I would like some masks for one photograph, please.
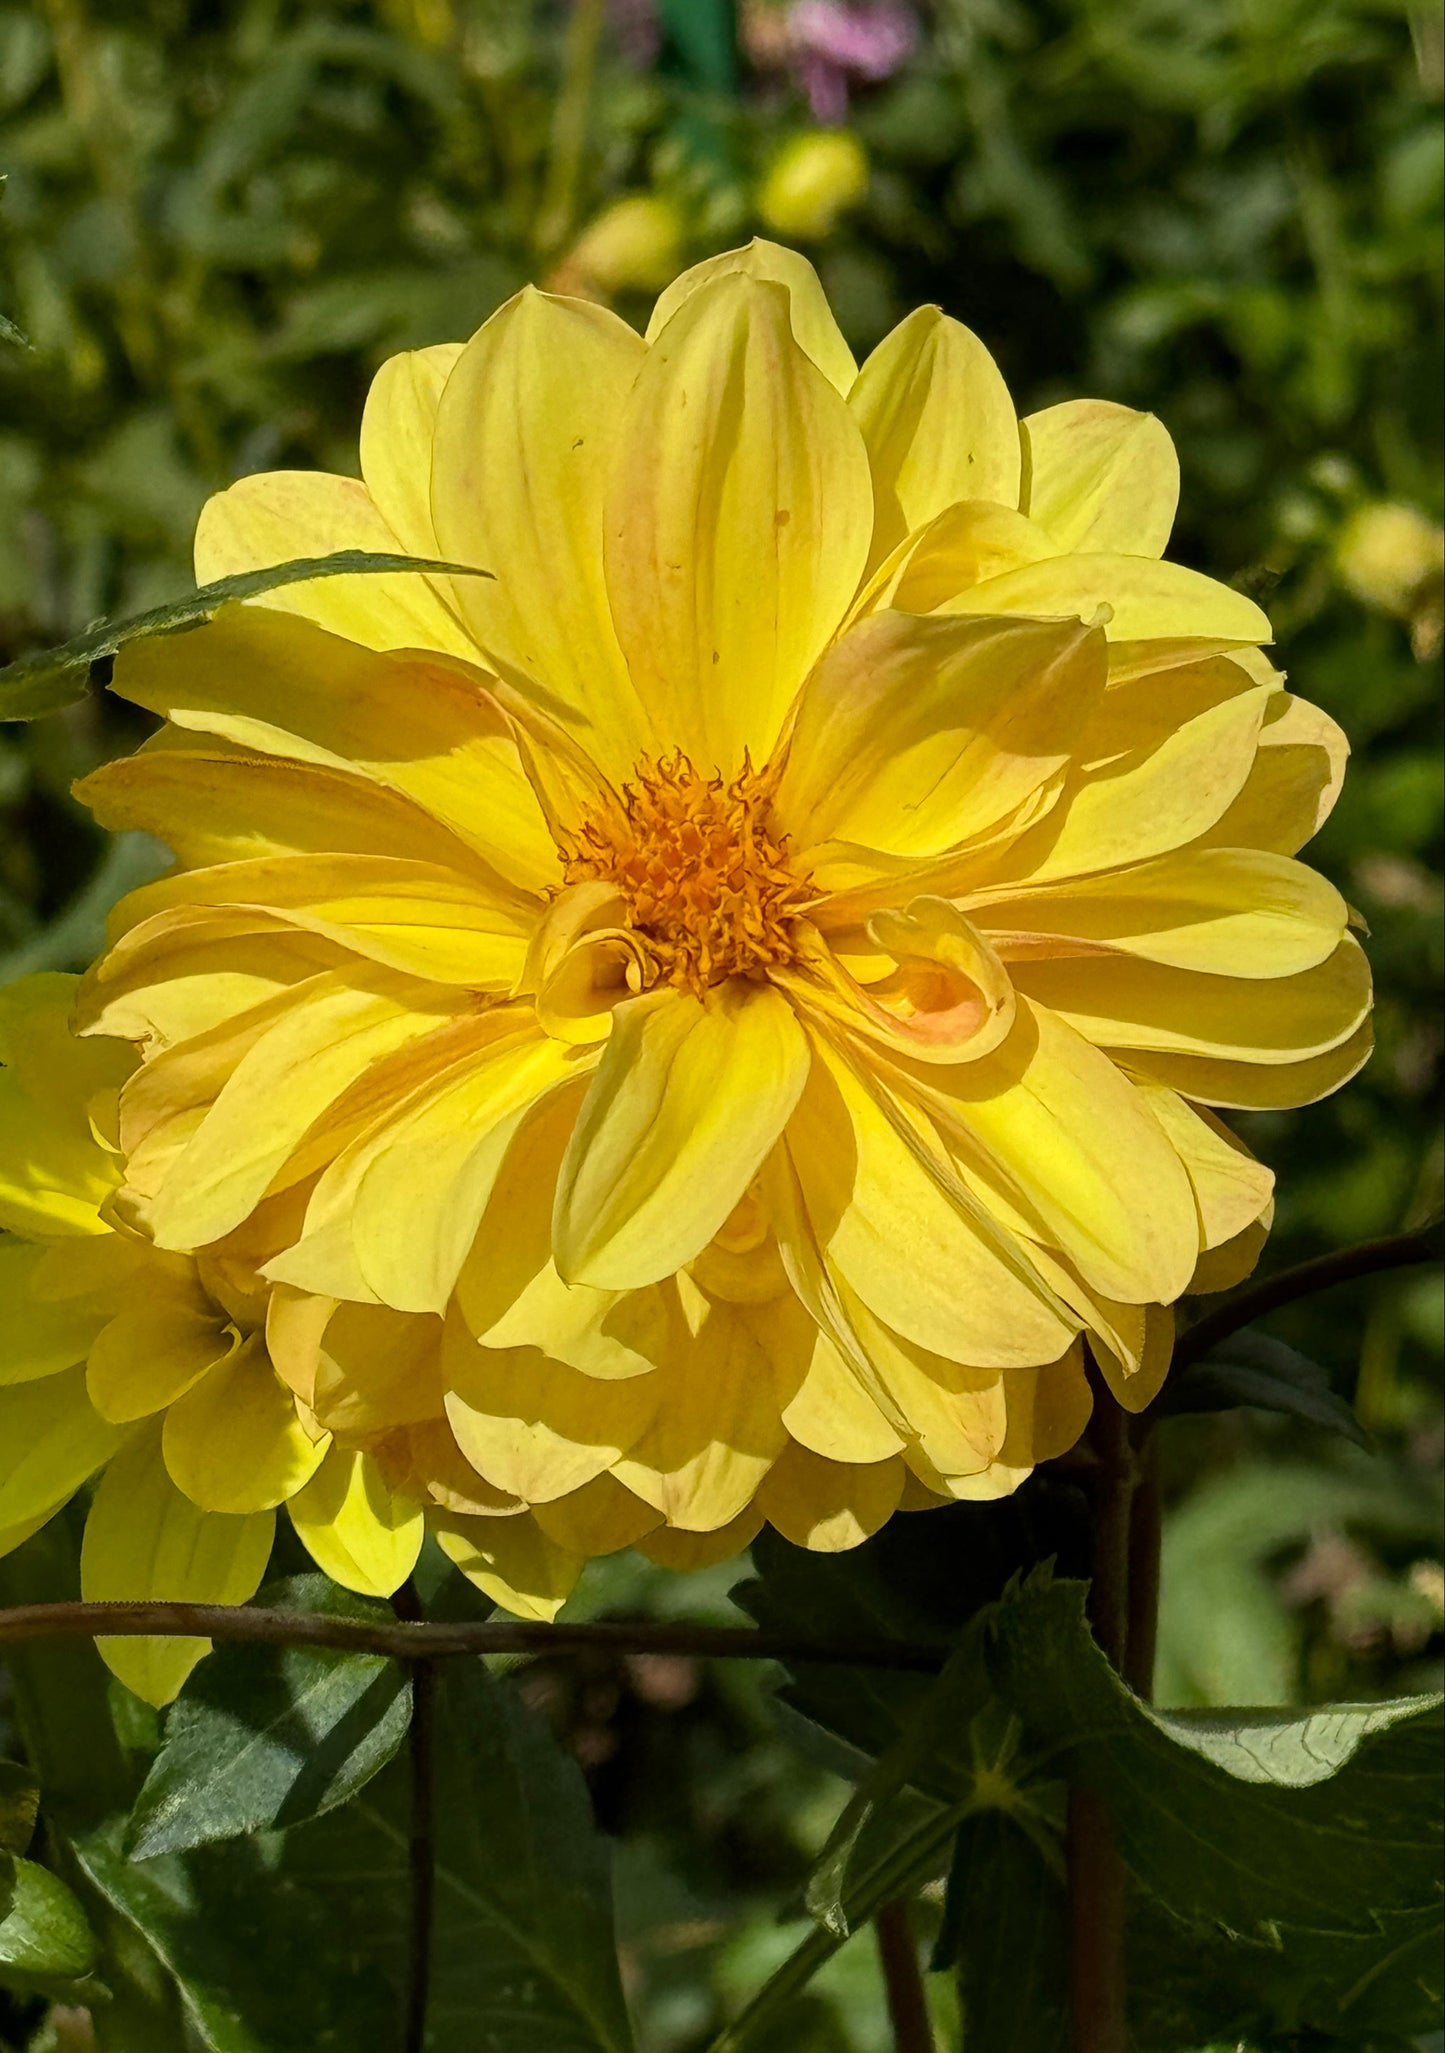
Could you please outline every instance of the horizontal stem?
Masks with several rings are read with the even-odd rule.
[[[1442,1252],[1442,1221],[1438,1218],[1419,1228],[1319,1256],[1253,1285],[1183,1331],[1174,1350],[1173,1367],[1176,1371],[1201,1358],[1222,1341],[1276,1309],[1344,1282],[1440,1259]]]
[[[0,1645],[60,1637],[200,1637],[253,1644],[309,1646],[372,1654],[413,1662],[447,1657],[597,1651],[674,1655],[683,1657],[760,1659],[937,1673],[948,1650],[881,1641],[801,1641],[784,1634],[754,1629],[620,1621],[549,1625],[523,1622],[445,1623],[371,1621],[255,1607],[151,1601],[115,1602],[59,1602],[0,1608]]]

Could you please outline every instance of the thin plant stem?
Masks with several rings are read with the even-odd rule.
[[[919,1951],[908,1899],[899,1898],[881,1906],[874,1919],[874,1923],[895,2053],[935,2053]]]
[[[1275,1310],[1344,1282],[1441,1259],[1443,1222],[1438,1218],[1416,1229],[1328,1253],[1293,1267],[1249,1287],[1186,1329],[1176,1344],[1172,1367],[1176,1371],[1202,1358],[1225,1339]]]
[[[466,1656],[541,1655],[586,1651],[665,1654],[691,1658],[760,1659],[936,1674],[944,1665],[948,1649],[879,1640],[801,1640],[786,1634],[752,1629],[617,1621],[551,1625],[512,1621],[476,1623],[376,1622],[247,1606],[138,1601],[110,1603],[58,1602],[0,1608],[0,1647],[8,1643],[75,1637],[201,1637],[241,1643],[319,1647],[376,1654],[409,1662]]]
[[[606,0],[576,0],[565,46],[563,78],[553,120],[550,160],[536,224],[536,244],[544,254],[556,250],[569,235],[575,220],[578,190],[586,148],[589,113],[598,48],[605,20]]]
[[[1134,1694],[1147,1700],[1152,1696],[1157,1645],[1162,1525],[1162,1496],[1158,1434],[1152,1424],[1144,1420],[1135,1442],[1136,1475],[1131,1504],[1128,1549],[1127,1634],[1123,1675]]]
[[[435,1727],[436,1673],[433,1659],[422,1658],[411,1663],[412,1701],[407,1743],[410,1772],[409,1867],[409,1906],[403,2053],[425,2053],[430,2002],[436,1891],[435,1813]],[[425,1619],[414,1581],[407,1580],[392,1597],[392,1607],[400,1620],[415,1625]]]
[[[1094,1791],[1076,1786],[1070,1793],[1067,1826],[1067,1874],[1070,1915],[1069,2005],[1072,2053],[1126,2053],[1125,1873],[1106,1801]],[[1090,1435],[1094,1450],[1093,1564],[1089,1605],[1090,1620],[1098,1645],[1121,1674],[1126,1671],[1129,1649],[1131,1520],[1137,1471],[1128,1417],[1096,1377],[1094,1415]]]
[[[437,1676],[434,1661],[425,1658],[412,1664],[412,1713],[408,1736],[408,1755],[411,1774],[409,1857],[410,1895],[404,2053],[425,2053],[430,1998],[436,1888],[434,1715]]]

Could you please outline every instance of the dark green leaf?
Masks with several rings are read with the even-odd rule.
[[[1370,1443],[1349,1404],[1333,1389],[1327,1369],[1273,1336],[1247,1329],[1220,1343],[1218,1347],[1167,1380],[1156,1408],[1170,1414],[1201,1413],[1246,1406],[1301,1418],[1367,1448]]]
[[[239,573],[204,586],[185,597],[119,622],[103,622],[61,646],[35,652],[0,669],[0,720],[30,719],[53,711],[85,695],[91,664],[115,655],[127,642],[146,636],[185,630],[206,623],[221,606],[316,578],[363,574],[437,574],[491,577],[490,571],[429,558],[346,549],[320,558],[295,559],[275,566]]]
[[[1440,1900],[1442,1699],[1418,1698],[1309,1712],[1255,1710],[1170,1715],[1145,1706],[1128,1692],[1092,1640],[1084,1617],[1084,1586],[1036,1579],[998,1612],[991,1631],[994,1679],[1039,1743],[1061,1749],[1068,1771],[1109,1798],[1124,1857],[1135,1877],[1176,1915],[1265,1939],[1281,1925],[1369,1934],[1387,1912],[1414,1912]]]
[[[84,1912],[72,1891],[54,1874],[32,1861],[9,1854],[0,1854],[0,1984],[18,1989],[59,1991],[85,1978],[96,1965],[96,1943]]]
[[[966,1818],[959,1827],[948,1884],[939,1953],[957,1959],[966,2046],[984,2053],[1053,2053],[1066,2044],[1068,1905],[1062,1876],[1051,1867],[1033,1836],[1003,1810],[989,1808]]]
[[[130,1848],[138,1859],[273,1827],[296,1825],[348,1801],[395,1754],[405,1738],[411,1710],[411,1680],[399,1665],[378,1656],[315,1649],[232,1645],[221,1648],[196,1671],[166,1720],[164,1741],[132,1813]],[[382,1607],[351,1596],[318,1576],[298,1578],[265,1592],[262,1600],[285,1609],[320,1610],[350,1616],[390,1616]]]
[[[351,1803],[297,1829],[138,1861],[124,1858],[122,1819],[82,1840],[77,1851],[96,1887],[141,1931],[178,1979],[191,2022],[214,2053],[395,2053],[400,2040],[408,1945],[410,1820],[408,1764],[397,1760]],[[437,1691],[436,1922],[428,2045],[438,2053],[474,2046],[514,2053],[629,2053],[632,2042],[616,1964],[607,1846],[593,1826],[581,1775],[507,1686],[494,1683],[481,1667],[453,1663],[439,1671]]]

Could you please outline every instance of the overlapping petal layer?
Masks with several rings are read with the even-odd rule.
[[[286,1491],[321,1560],[397,1563],[425,1503],[453,1559],[503,1601],[546,1615],[588,1554],[631,1543],[681,1564],[745,1543],[763,1517],[806,1546],[851,1546],[900,1506],[1000,1493],[1078,1438],[1091,1404],[1086,1349],[1124,1402],[1148,1401],[1168,1354],[1158,1311],[1268,1216],[1270,1181],[1202,1107],[1297,1102],[1341,1082],[1368,1048],[1368,977],[1339,894],[1293,859],[1338,790],[1343,740],[1259,654],[1269,626],[1253,601],[1165,557],[1179,471],[1160,423],[1104,402],[1070,402],[1021,421],[983,344],[936,309],[911,316],[857,372],[809,268],[758,244],[700,267],[665,293],[644,342],[596,308],[525,293],[459,351],[425,351],[382,370],[364,422],[363,480],[248,479],[207,508],[199,551],[207,574],[375,540],[493,571],[496,579],[331,580],[231,611],[197,634],[124,652],[115,686],[170,719],[158,740],[87,787],[103,818],[168,838],[182,867],[119,909],[111,952],[86,982],[83,1024],[136,1042],[144,1063],[122,1092],[119,1218],[177,1256],[244,1242],[271,1291],[270,1360],[319,1434],[360,1435],[368,1457],[287,1444],[219,1479],[175,1461],[220,1517],[263,1517]],[[246,1341],[173,1400],[183,1422],[222,1390],[249,1434],[260,1415]]]

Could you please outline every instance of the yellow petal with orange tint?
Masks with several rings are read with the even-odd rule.
[[[847,395],[857,375],[857,365],[832,313],[814,267],[803,255],[766,239],[754,238],[747,246],[711,257],[685,271],[659,295],[646,331],[646,341],[652,345],[685,302],[702,287],[722,276],[737,274],[781,285],[787,290],[792,334],[798,345],[843,396]]]
[[[654,728],[704,773],[736,774],[747,750],[756,764],[766,758],[795,691],[843,617],[863,568],[872,516],[871,491],[863,443],[842,399],[791,337],[789,296],[781,286],[734,273],[717,277],[687,298],[647,353],[631,396],[606,510],[606,572],[612,612],[630,671]]]
[[[661,1279],[695,1256],[721,1228],[790,1116],[808,1075],[809,1045],[785,997],[767,986],[734,979],[711,990],[705,1002],[668,986],[617,1007],[610,1039],[569,1141],[558,1182],[554,1223],[555,1261],[565,1280],[615,1288],[633,1288]]]
[[[959,500],[983,500],[1011,507],[1018,505],[1021,462],[1019,427],[1007,387],[990,353],[970,330],[935,307],[923,307],[910,314],[871,352],[848,398],[865,440],[874,483],[875,525],[869,564],[878,563],[909,534]]]
[[[622,775],[647,745],[648,734],[617,645],[603,573],[603,502],[630,391],[646,352],[633,330],[606,308],[525,289],[490,318],[460,355],[439,402],[431,472],[431,504],[439,545],[448,559],[485,564],[496,580],[457,581],[458,602],[477,641],[499,670],[531,680],[542,700],[603,767]]]

